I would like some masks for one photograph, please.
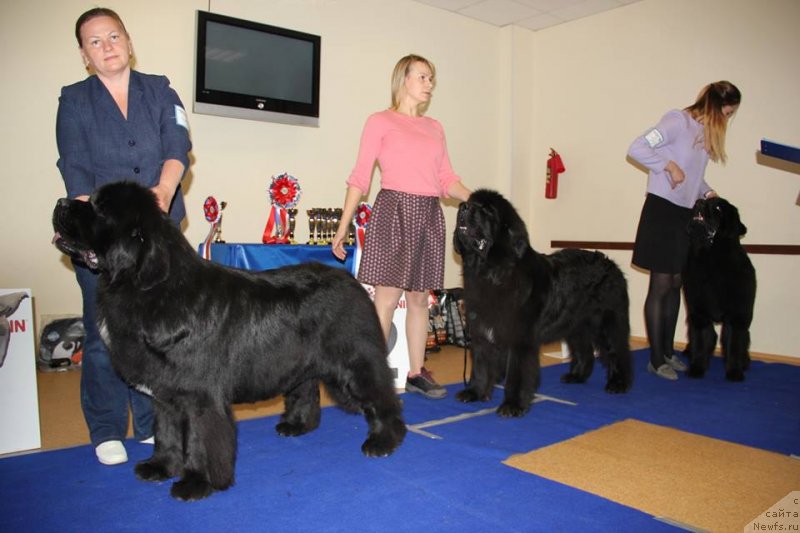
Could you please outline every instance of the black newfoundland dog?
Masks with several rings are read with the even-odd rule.
[[[387,359],[386,345],[375,309],[361,285],[346,271],[314,263],[255,273],[226,268],[200,258],[174,224],[161,212],[151,191],[131,183],[117,183],[102,187],[88,202],[59,199],[53,212],[56,246],[99,271],[98,307],[99,325],[116,371],[128,382],[153,396],[155,413],[155,445],[153,457],[136,465],[136,476],[150,482],[179,477],[170,490],[174,498],[194,501],[233,484],[237,440],[231,403],[259,401],[284,394],[285,410],[276,428],[280,435],[297,436],[315,429],[321,420],[319,382],[323,382],[339,405],[349,411],[364,413],[370,431],[361,449],[366,456],[388,456],[399,446],[406,432]]]
[[[583,383],[592,375],[595,351],[607,365],[606,392],[625,393],[632,385],[632,359],[629,347],[629,304],[626,281],[619,267],[602,253],[570,249],[547,255],[537,253],[530,245],[526,226],[510,202],[495,191],[477,190],[459,208],[454,239],[455,251],[462,255],[465,307],[472,345],[473,366],[469,385],[456,396],[461,402],[488,401],[495,383],[505,379],[505,398],[498,411],[501,416],[516,417],[524,415],[529,409],[540,381],[539,351],[542,344],[565,339],[572,354],[569,372],[560,378],[567,383]]]
[[[731,381],[742,381],[749,366],[750,325],[752,321],[756,289],[756,275],[754,267],[740,242],[740,237],[746,234],[747,229],[741,221],[737,208],[723,198],[711,198],[706,200],[698,200],[694,207],[692,220],[688,227],[691,245],[685,271],[683,275],[683,288],[687,308],[688,344],[685,352],[690,362],[687,374],[691,377],[704,377],[717,342],[717,334],[714,328],[714,323],[721,323],[721,348],[725,363],[726,378]]]

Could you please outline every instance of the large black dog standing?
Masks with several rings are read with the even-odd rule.
[[[755,270],[739,239],[748,231],[741,221],[737,208],[721,197],[696,201],[689,229],[691,244],[686,268],[682,278],[686,304],[689,343],[686,352],[691,362],[687,374],[691,377],[704,377],[717,342],[717,335],[713,324],[721,323],[721,348],[724,359],[727,379],[733,381],[742,381],[749,366],[750,325],[752,321],[756,289],[756,277]]]
[[[178,499],[195,500],[233,485],[236,448],[236,428],[230,404],[257,401],[284,394],[285,411],[275,429],[282,435],[295,437],[317,428],[320,418],[320,380],[343,408],[364,413],[370,431],[361,449],[366,456],[387,456],[399,446],[406,432],[388,363],[386,345],[373,304],[359,283],[343,270],[314,263],[253,274],[226,268],[201,259],[181,233],[161,212],[151,192],[133,183],[116,183],[101,188],[90,202],[58,200],[53,216],[57,247],[100,271],[98,297],[99,325],[115,368],[126,381],[153,394],[155,412],[155,447],[153,457],[136,465],[135,474],[143,480],[160,481],[179,476],[170,493]]]
[[[456,396],[463,402],[488,401],[495,383],[505,378],[505,397],[497,412],[503,417],[522,416],[528,411],[540,381],[539,351],[542,344],[565,339],[572,354],[569,372],[561,377],[564,383],[583,383],[592,374],[595,351],[607,365],[606,392],[625,393],[632,385],[632,361],[629,345],[629,304],[626,281],[622,272],[614,262],[601,253],[570,249],[547,255],[539,254],[531,248],[525,224],[511,204],[497,192],[478,189],[459,208],[454,240],[455,251],[462,256],[465,306],[472,344],[473,366],[469,385]]]

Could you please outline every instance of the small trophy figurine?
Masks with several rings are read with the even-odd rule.
[[[263,244],[289,244],[294,227],[292,222],[290,226],[290,208],[295,208],[301,196],[301,190],[298,180],[287,173],[272,176],[272,182],[268,190],[272,205],[262,239]]]

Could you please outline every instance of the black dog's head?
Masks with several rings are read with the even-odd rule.
[[[467,201],[460,204],[457,216],[456,229],[454,235],[454,249],[468,264],[479,264],[486,261],[491,256],[496,261],[511,260],[515,261],[522,257],[530,247],[526,226],[510,202],[497,192],[485,189],[480,189],[473,192]]]
[[[747,229],[741,221],[737,208],[724,199],[717,197],[706,199],[699,199],[695,204],[688,230],[693,245],[704,247],[712,246],[715,242],[732,239],[737,241],[746,234]]]
[[[168,252],[164,248],[164,236],[169,234],[171,225],[165,214],[160,210],[154,195],[151,191],[135,183],[120,182],[104,186],[95,193],[88,202],[63,198],[58,200],[53,212],[52,222],[55,232],[53,242],[59,250],[84,263],[89,267],[109,276],[109,283],[132,282],[141,288],[148,288],[167,278],[169,270]]]

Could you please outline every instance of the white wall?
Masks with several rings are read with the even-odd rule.
[[[209,231],[200,207],[208,194],[228,202],[223,229],[227,241],[259,242],[269,206],[266,190],[271,175],[286,170],[300,179],[304,194],[299,209],[337,206],[344,200],[344,181],[354,162],[361,129],[366,115],[389,105],[389,75],[397,58],[412,51],[436,62],[439,82],[429,114],[445,125],[452,162],[469,187],[490,186],[510,195],[528,223],[536,248],[546,252],[553,239],[632,241],[646,177],[624,160],[628,143],[669,108],[689,105],[703,83],[727,77],[745,93],[742,107],[730,130],[728,167],[711,166],[707,178],[721,193],[737,203],[750,230],[745,242],[798,244],[800,208],[793,206],[800,184],[796,175],[756,165],[754,155],[762,135],[799,146],[798,69],[789,62],[800,55],[800,41],[794,32],[800,9],[797,0],[645,0],[620,9],[534,33],[520,28],[498,28],[408,0],[210,0],[211,11],[322,35],[323,47],[321,126],[316,129],[190,114],[195,160],[185,184],[189,216],[186,238],[198,244]],[[56,167],[55,118],[60,87],[85,77],[73,33],[76,16],[97,3],[74,0],[6,0],[0,4],[0,117],[1,192],[5,229],[1,233],[0,287],[32,287],[36,316],[80,313],[80,296],[71,271],[51,244],[51,209],[64,188]],[[195,10],[209,8],[209,0],[118,0],[103,4],[120,12],[132,36],[140,71],[167,74],[187,107],[191,107]],[[800,332],[794,325],[797,308],[797,257],[754,256],[760,282],[752,349],[762,352],[800,356]],[[629,269],[630,253],[612,253],[627,270],[631,293],[633,334],[644,336],[640,311],[646,288],[646,275]],[[545,161],[550,145],[562,153],[567,167],[556,202],[543,200]],[[445,284],[460,286],[459,266],[449,252]],[[453,228],[455,210],[451,201],[445,210],[449,229]],[[305,215],[299,217],[298,238],[308,237]]]
[[[800,43],[797,25],[800,20],[800,3],[795,0],[644,0],[625,7],[535,33],[516,43],[530,54],[533,72],[527,121],[533,124],[529,145],[531,175],[515,174],[515,182],[530,180],[534,185],[527,212],[536,248],[548,252],[551,240],[633,241],[646,186],[646,174],[625,160],[629,143],[670,109],[690,106],[703,85],[723,78],[734,82],[743,93],[742,104],[727,133],[728,165],[709,164],[706,179],[717,191],[738,206],[749,232],[742,242],[756,244],[800,244],[800,208],[794,204],[800,189],[800,175],[756,164],[756,154],[762,136],[800,147],[800,104],[798,100]],[[800,258],[793,256],[752,255],[759,283],[752,334],[752,349],[759,352],[800,356],[800,330],[797,326]],[[645,337],[642,309],[649,276],[630,267],[630,252],[610,252],[611,256],[626,270],[631,296],[632,334]],[[561,152],[567,170],[559,182],[559,198],[554,201],[543,198],[545,163],[550,146]],[[682,311],[675,340],[685,340],[684,316]]]

